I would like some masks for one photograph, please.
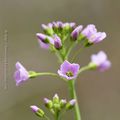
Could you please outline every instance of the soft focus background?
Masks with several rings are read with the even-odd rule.
[[[105,31],[107,34],[107,38],[101,43],[84,50],[78,57],[78,62],[81,66],[86,64],[89,62],[91,54],[96,53],[100,50],[104,50],[107,54],[112,63],[112,68],[105,73],[101,73],[97,71],[93,72],[87,72],[82,74],[79,78],[76,85],[79,98],[79,102],[81,110],[82,120],[120,120],[120,69],[119,71],[120,63],[120,38],[119,40],[120,32],[120,1],[118,0],[0,0],[0,120],[39,120],[31,111],[29,107],[30,105],[35,104],[40,106],[44,109],[43,104],[42,106],[44,96],[51,98],[57,92],[61,98],[69,98],[66,83],[55,78],[51,77],[43,77],[37,78],[30,80],[21,86],[16,88],[15,83],[13,78],[13,74],[15,70],[15,65],[16,61],[20,61],[28,70],[43,71],[49,71],[56,72],[59,67],[56,57],[48,51],[41,49],[38,44],[35,34],[38,32],[42,32],[40,25],[43,23],[60,20],[64,22],[75,22],[78,24],[82,24],[85,26],[88,24],[92,23],[96,25],[99,31]],[[4,34],[4,30],[8,30],[8,62],[8,66],[6,75],[7,77],[7,81],[4,80],[4,39],[3,41]],[[65,117],[65,119],[73,120],[72,113],[73,112],[69,112]],[[73,51],[76,52],[76,49]]]

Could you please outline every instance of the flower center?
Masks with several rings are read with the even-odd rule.
[[[89,38],[93,39],[97,36],[93,35]]]
[[[70,71],[66,72],[66,74],[68,77],[72,77],[73,75],[74,74]]]

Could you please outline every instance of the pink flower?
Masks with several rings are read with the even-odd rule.
[[[102,41],[106,36],[106,33],[104,32],[97,32],[97,30],[95,26],[96,25],[91,24],[87,26],[81,33],[82,35],[88,39],[88,43],[92,44],[93,43],[98,43]]]
[[[100,71],[104,71],[110,68],[111,67],[111,63],[107,58],[107,54],[106,56],[105,52],[101,51],[97,54],[95,54],[91,56],[91,63],[95,64]]]
[[[16,84],[17,86],[29,79],[29,74],[27,70],[23,67],[21,63],[17,62],[16,65],[16,70],[14,74],[14,79],[16,80]]]
[[[59,68],[58,73],[60,76],[69,80],[74,79],[77,77],[79,70],[80,67],[79,64],[71,63],[73,64],[69,63],[66,59],[63,63],[62,65],[61,63],[60,70]]]

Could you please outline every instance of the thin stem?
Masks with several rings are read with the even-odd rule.
[[[51,76],[58,77],[65,81],[67,81],[67,80],[59,76],[58,74],[54,73],[46,72],[38,73],[33,71],[29,71],[30,75],[29,74],[29,78],[34,78],[38,76]]]
[[[55,120],[59,120],[59,114],[57,114],[59,113],[55,114]]]
[[[75,120],[81,120],[81,118],[79,106],[76,93],[75,86],[75,80],[70,80],[69,82],[68,80],[69,86],[69,91],[71,99],[76,99],[76,102],[74,110],[75,108]]]
[[[73,58],[72,61],[73,63],[77,58],[77,57],[79,54],[83,49],[83,47],[81,47],[74,55],[72,58]]]
[[[65,108],[63,111],[62,110],[59,116],[59,120],[61,120],[61,119],[66,112]]]
[[[37,76],[44,76],[48,75],[53,76],[59,76],[55,73],[45,72],[41,73],[36,73]]]
[[[45,115],[44,118],[45,116],[46,120],[50,120],[50,118]]]
[[[72,43],[67,51],[65,59],[67,60],[69,56],[69,55],[72,50],[76,45],[78,42],[76,41],[77,42],[72,42]]]
[[[87,70],[91,69],[91,66],[88,65],[83,67],[79,70],[78,74],[79,74]]]
[[[56,52],[56,56],[57,56],[61,64],[62,62],[63,64],[63,60],[62,57],[59,52]]]

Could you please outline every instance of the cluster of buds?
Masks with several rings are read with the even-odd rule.
[[[63,110],[67,111],[72,109],[75,105],[76,101],[77,100],[73,99],[67,102],[66,99],[60,99],[58,95],[56,94],[55,94],[52,100],[48,99],[49,98],[44,98],[44,103],[46,108],[54,115],[58,115],[58,117]],[[41,109],[38,107],[34,105],[30,106],[30,107],[35,114],[40,117],[44,117],[42,118],[46,117],[45,112]]]
[[[52,114],[55,114],[62,111],[63,109],[68,110],[69,110],[74,107],[74,106],[76,102],[76,101],[77,100],[73,99],[67,102],[66,99],[60,99],[58,95],[56,94],[55,94],[52,100],[48,99],[49,98],[44,98],[44,102],[46,107],[51,111],[54,113]]]
[[[58,21],[56,22],[48,23],[47,25],[43,24],[42,23],[42,28],[45,33],[46,34],[52,36],[53,34],[57,34],[61,36],[63,36],[61,35],[65,32],[69,33],[70,32],[75,28],[76,24],[74,22],[68,23],[69,22],[65,23],[61,22],[62,21]]]
[[[87,46],[97,43],[101,42],[106,36],[106,33],[104,32],[97,32],[97,30],[95,26],[95,25],[92,24],[88,25],[84,28],[83,29],[83,25],[80,25],[76,26],[76,23],[73,22],[69,23],[68,22],[66,23],[60,22],[62,21],[58,21],[56,22],[48,23],[47,25],[43,24],[42,23],[42,28],[44,32],[44,34],[42,33],[37,33],[36,35],[39,41],[41,47],[47,49],[52,48],[52,50],[55,48],[59,50],[60,49],[61,49],[63,45],[64,47],[64,43],[68,38],[68,37],[73,41],[80,41],[84,40],[85,42],[85,44],[83,45]]]
[[[42,28],[44,32],[44,34],[42,33],[37,33],[36,35],[39,41],[41,47],[47,49],[52,48],[52,50],[55,48],[59,50],[60,49],[61,49],[63,44],[61,43],[63,43],[63,39],[67,38],[65,37],[66,35],[71,33],[71,32],[75,27],[75,23],[64,23],[60,21],[58,21],[56,22],[48,23],[47,25],[43,24],[42,23]]]

